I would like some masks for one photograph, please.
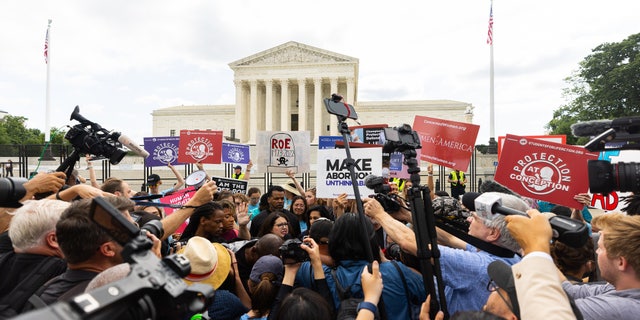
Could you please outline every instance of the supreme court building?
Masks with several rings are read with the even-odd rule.
[[[390,126],[398,126],[404,123],[413,125],[414,116],[418,115],[470,123],[473,117],[473,107],[470,103],[448,100],[391,101],[358,101],[358,88],[359,59],[292,41],[228,64],[234,72],[235,96],[235,105],[210,105],[176,106],[153,110],[153,136],[177,136],[182,129],[221,130],[227,139],[246,144],[255,144],[257,131],[309,131],[312,145],[317,143],[319,136],[339,135],[336,116],[327,113],[322,99],[330,97],[332,93],[340,93],[345,101],[353,105],[358,113],[360,124],[386,124]],[[349,121],[349,126],[357,124]]]

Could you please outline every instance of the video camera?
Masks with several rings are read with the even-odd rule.
[[[600,120],[577,123],[571,126],[572,133],[576,136],[582,137],[587,136],[596,136],[585,145],[585,149],[593,152],[597,151],[618,150],[640,150],[640,116],[633,117],[625,117],[612,120]],[[591,193],[597,193],[608,194],[613,191],[632,192],[636,193],[640,191],[640,163],[633,162],[627,163],[621,162],[613,164],[611,162],[602,160],[588,160],[589,185]]]
[[[81,123],[69,128],[69,131],[65,134],[65,138],[74,146],[79,153],[91,154],[108,158],[111,164],[116,165],[125,157],[126,151],[120,149],[121,144],[118,141],[121,135],[119,132],[111,132],[103,128],[98,124],[87,119],[79,113],[79,106],[75,106],[69,120],[76,120]]]
[[[279,251],[284,264],[308,261],[309,260],[309,256],[307,252],[301,248],[301,245],[307,245],[298,239],[295,238],[286,240],[279,248]]]
[[[214,294],[213,288],[207,285],[199,284],[189,286],[181,279],[191,272],[190,262],[183,255],[169,255],[161,260],[150,250],[154,244],[147,236],[145,231],[137,228],[125,218],[120,212],[101,197],[93,198],[90,217],[124,247],[122,255],[126,262],[130,263],[131,271],[127,277],[75,297],[69,302],[61,302],[22,315],[14,319],[106,319],[181,319],[202,311],[209,304]]]

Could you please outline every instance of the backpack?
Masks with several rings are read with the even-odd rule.
[[[356,319],[358,314],[357,307],[359,303],[363,301],[363,298],[357,298],[352,296],[351,285],[345,288],[342,285],[339,281],[336,272],[336,268],[332,268],[331,273],[335,282],[336,288],[340,302],[340,306],[337,311],[335,320],[351,320]],[[379,320],[380,318],[379,311],[377,311],[374,318]]]

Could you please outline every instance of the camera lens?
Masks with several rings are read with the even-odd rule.
[[[640,189],[640,164],[635,162],[625,163],[621,163],[614,164],[615,170],[618,174],[617,178],[618,178],[619,191],[624,192],[632,192],[637,193]]]
[[[636,192],[640,191],[640,164],[633,162],[627,163],[621,162],[613,164],[608,161],[598,160],[589,160],[588,165],[589,185],[591,193],[598,193],[607,194],[613,191],[630,192]]]

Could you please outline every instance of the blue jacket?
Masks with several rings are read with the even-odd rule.
[[[410,319],[410,302],[419,309],[421,303],[426,299],[426,295],[424,286],[421,275],[414,272],[400,262],[396,263],[405,276],[407,287],[410,297],[406,297],[404,287],[401,276],[391,262],[385,262],[380,265],[380,271],[383,277],[384,286],[382,295],[388,319]],[[336,270],[336,274],[340,283],[345,288],[351,285],[352,296],[358,298],[363,297],[360,278],[363,269],[368,263],[363,260],[346,260],[340,262]],[[313,271],[309,262],[303,262],[296,276],[296,285],[313,289]],[[340,301],[336,288],[335,282],[331,273],[331,268],[323,265],[323,268],[329,288],[333,296],[336,309],[340,307]]]

